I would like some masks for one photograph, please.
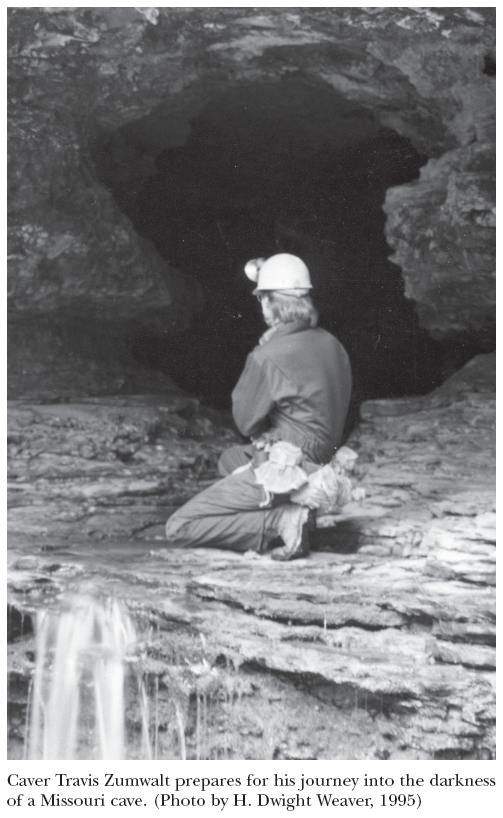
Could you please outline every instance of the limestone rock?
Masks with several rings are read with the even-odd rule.
[[[122,9],[33,7],[9,9],[9,103],[10,107],[9,208],[9,299],[11,307],[12,396],[31,393],[46,377],[64,389],[72,377],[76,384],[73,394],[94,392],[118,391],[142,376],[128,356],[127,337],[132,319],[140,328],[178,326],[186,319],[185,300],[192,311],[198,306],[194,287],[187,286],[183,297],[174,283],[174,271],[138,237],[98,178],[91,156],[102,135],[144,119],[143,137],[151,142],[151,156],[130,156],[131,178],[122,188],[138,184],[154,172],[152,159],[163,147],[184,145],[190,130],[190,121],[223,89],[262,81],[276,83],[298,70],[317,87],[331,88],[361,107],[372,131],[379,126],[393,129],[431,157],[419,184],[393,190],[387,195],[388,239],[395,249],[395,260],[404,268],[408,296],[417,301],[423,326],[440,335],[469,328],[487,335],[493,322],[492,252],[488,241],[492,231],[491,166],[494,78],[483,68],[494,47],[494,9],[360,8],[270,9],[258,17],[255,9],[199,8]],[[149,126],[149,116],[163,109],[163,143]],[[314,149],[331,138],[329,122],[324,133],[307,135]],[[89,331],[89,321],[100,325],[99,343]]]
[[[32,669],[32,633],[38,609],[58,606],[68,593],[90,592],[122,598],[144,627],[141,659],[166,726],[162,752],[177,757],[181,750],[168,728],[182,713],[186,741],[192,757],[225,751],[231,756],[337,758],[354,752],[358,758],[442,758],[485,758],[493,755],[495,634],[493,446],[490,409],[494,395],[494,363],[481,355],[429,396],[364,404],[363,421],[348,443],[360,453],[352,479],[367,490],[365,500],[349,504],[317,531],[311,557],[284,565],[263,556],[253,560],[211,549],[166,549],[163,524],[175,507],[216,478],[217,453],[235,439],[223,419],[183,397],[105,398],[61,404],[13,404],[11,415],[10,543],[9,554],[11,741],[22,741],[28,677]],[[191,731],[204,695],[208,712],[208,732],[203,750]],[[126,428],[135,445],[126,457],[113,447]],[[232,716],[224,703],[235,696]],[[311,736],[303,733],[308,711]],[[343,733],[351,713],[352,732]],[[76,454],[67,453],[74,435]],[[274,737],[265,726],[272,721]]]
[[[495,160],[493,143],[475,143],[444,154],[440,159],[433,159],[422,169],[419,182],[388,189],[384,208],[387,215],[386,236],[395,251],[391,259],[402,268],[405,281],[405,295],[415,301],[421,324],[436,337],[455,332],[484,329],[488,332],[493,320],[495,303]]]

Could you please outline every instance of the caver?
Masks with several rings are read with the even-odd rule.
[[[313,508],[334,508],[348,501],[351,488],[344,471],[342,460],[335,455],[340,446],[351,394],[351,367],[345,348],[334,336],[318,326],[318,314],[309,295],[312,288],[309,270],[300,258],[283,252],[266,260],[256,259],[246,264],[245,272],[257,285],[253,293],[260,301],[263,316],[268,328],[248,357],[244,369],[232,394],[234,420],[240,432],[251,440],[248,445],[234,446],[222,453],[218,466],[222,479],[189,501],[170,518],[166,527],[167,539],[174,544],[190,547],[203,546],[263,553],[272,545],[277,545],[272,554],[273,559],[288,560],[308,555],[309,549],[309,530],[313,523]]]

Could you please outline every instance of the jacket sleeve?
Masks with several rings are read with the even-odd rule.
[[[241,433],[248,437],[257,437],[269,428],[267,418],[276,403],[272,400],[267,374],[267,368],[269,364],[268,360],[257,361],[252,351],[248,357],[245,367],[232,394],[233,416],[236,424]]]

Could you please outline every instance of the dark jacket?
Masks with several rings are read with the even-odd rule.
[[[271,431],[274,439],[288,441],[300,447],[308,457],[316,463],[326,463],[331,459],[335,449],[340,446],[351,394],[351,370],[348,356],[344,348],[336,338],[322,328],[311,328],[304,322],[293,322],[281,325],[267,342],[255,348],[248,356],[244,370],[232,394],[234,419],[242,434],[254,438]]]

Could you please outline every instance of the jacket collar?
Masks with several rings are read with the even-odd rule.
[[[270,339],[271,340],[284,336],[304,331],[311,328],[309,322],[301,320],[301,321],[290,322],[278,325],[275,331],[272,335]]]

